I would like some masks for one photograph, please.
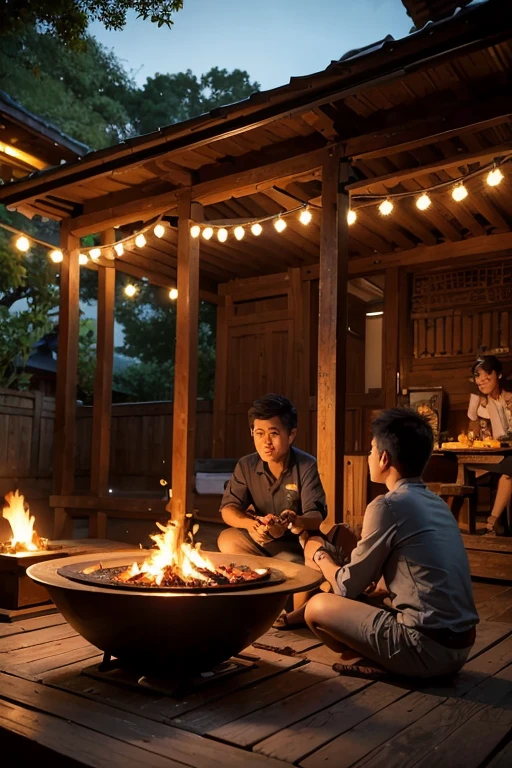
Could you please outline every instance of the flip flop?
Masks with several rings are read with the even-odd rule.
[[[286,613],[280,614],[272,625],[272,628],[279,630],[286,630],[301,629],[307,626],[304,620],[300,621],[293,622],[289,622],[288,618]]]
[[[389,675],[388,671],[370,664],[361,663],[347,664],[337,662],[332,665],[332,669],[341,675],[350,676],[363,677],[367,679],[381,679]]]

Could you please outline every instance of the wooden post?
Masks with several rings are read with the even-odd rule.
[[[349,194],[345,187],[349,176],[349,162],[341,160],[341,149],[336,148],[324,164],[322,174],[322,220],[320,250],[320,259],[318,359],[317,432],[317,455],[320,474],[327,498],[328,516],[322,527],[326,529],[343,519],[343,475],[345,430],[347,318],[348,240],[348,228]]]
[[[397,376],[399,372],[399,336],[400,314],[399,289],[399,272],[398,267],[387,269],[385,275],[384,298],[383,333],[383,386],[386,408],[394,407],[397,402],[398,381]]]
[[[226,436],[225,432],[226,426],[227,390],[228,380],[228,323],[227,319],[228,309],[231,305],[231,296],[223,296],[224,302],[218,305],[217,310],[216,339],[216,355],[213,424],[213,437],[212,454],[213,458],[226,458]]]
[[[110,453],[111,415],[114,333],[115,281],[116,272],[113,261],[111,266],[100,266],[98,274],[97,342],[92,431],[91,466],[91,492],[98,497],[107,492],[109,472]],[[104,232],[102,236],[102,245],[112,245],[115,241],[115,230],[111,229]]]
[[[78,344],[79,316],[79,269],[78,252],[79,240],[70,234],[70,220],[64,220],[61,225],[61,247],[64,257],[60,267],[60,288],[56,402],[54,436],[54,467],[53,484],[54,494],[62,496],[71,495],[74,489],[75,453],[76,392],[77,382]],[[66,524],[67,513],[56,516],[54,527],[54,536],[58,539],[61,535],[61,530]]]
[[[197,395],[198,335],[199,279],[199,239],[192,238],[190,234],[191,220],[190,216],[191,208],[190,193],[181,198],[178,207],[177,286],[178,291],[177,306],[173,423],[172,464],[172,502],[169,507],[174,520],[182,521],[186,512],[192,512],[193,500],[193,483]]]

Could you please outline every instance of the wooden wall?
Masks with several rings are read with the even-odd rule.
[[[214,409],[213,442],[213,456],[234,458],[254,450],[247,422],[247,412],[254,399],[270,391],[288,396],[296,405],[299,415],[297,446],[316,454],[317,347],[318,343],[318,279],[312,270],[291,269],[287,273],[230,282],[222,287],[226,306],[219,309],[217,332],[216,396]],[[349,363],[347,374],[347,405],[345,449],[347,453],[364,451],[369,447],[371,412],[383,406],[382,393],[365,395],[365,302],[349,293],[347,348]]]
[[[507,369],[512,361],[512,255],[484,263],[420,270],[410,273],[408,287],[408,305],[411,321],[409,327],[401,328],[402,390],[416,386],[443,386],[446,392],[445,428],[455,436],[460,429],[467,429],[467,408],[469,395],[472,390],[470,379],[471,366],[480,352],[497,355]]]

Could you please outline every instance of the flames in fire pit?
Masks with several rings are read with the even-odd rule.
[[[148,558],[141,562],[134,561],[131,566],[121,565],[114,567],[106,567],[100,562],[86,565],[82,571],[77,572],[74,568],[65,566],[58,571],[69,578],[95,584],[99,586],[165,589],[192,590],[211,588],[242,587],[248,584],[268,579],[270,575],[270,569],[253,569],[244,565],[222,564],[216,565],[202,553],[200,544],[193,544],[191,535],[189,541],[184,541],[184,527],[183,522],[172,520],[165,527],[157,522],[160,532],[151,536],[156,546]]]
[[[3,510],[3,516],[9,523],[13,534],[10,540],[0,544],[0,553],[5,554],[15,554],[21,552],[37,551],[46,548],[48,541],[40,537],[34,529],[35,518],[25,506],[24,496],[17,491],[8,493],[5,497],[7,504]]]

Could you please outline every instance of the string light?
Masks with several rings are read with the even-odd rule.
[[[89,260],[87,255],[84,253],[79,253],[78,259],[79,261],[79,265],[83,266],[87,264]]]
[[[156,237],[160,239],[164,236],[165,232],[165,228],[162,224],[158,223],[154,228],[153,231]]]
[[[379,212],[384,216],[388,216],[393,210],[394,206],[391,200],[387,199],[383,201],[382,201],[379,206]]]
[[[466,188],[463,183],[461,183],[454,187],[451,194],[454,201],[459,202],[463,200],[468,196],[468,192]]]
[[[285,230],[287,226],[286,222],[283,218],[279,217],[274,221],[274,226],[277,232],[281,233]]]
[[[502,181],[504,177],[499,167],[494,169],[490,171],[488,175],[486,180],[488,185],[492,187],[496,186]]]
[[[312,218],[312,214],[311,211],[307,208],[300,213],[299,220],[303,225],[307,225],[311,222]]]
[[[125,286],[124,291],[125,295],[130,298],[133,298],[137,292],[137,289],[135,285],[129,283]]]
[[[191,237],[195,239],[198,238],[201,232],[201,229],[199,225],[193,225],[190,230]]]
[[[92,249],[89,252],[89,256],[93,261],[98,260],[101,256],[101,249],[97,247]]]
[[[141,248],[145,246],[146,244],[146,239],[143,233],[139,233],[135,238],[135,243],[137,247]]]
[[[244,238],[245,232],[244,228],[241,226],[237,226],[234,230],[234,235],[237,240],[240,241]]]
[[[263,230],[262,225],[257,222],[258,223],[254,223],[251,227],[251,233],[255,236],[260,236]]]
[[[51,259],[53,263],[61,263],[63,260],[63,254],[61,250],[55,249],[57,250],[52,250],[50,254],[50,259]]]
[[[357,219],[357,215],[356,211],[352,210],[349,210],[347,214],[347,221],[349,226],[353,225]]]
[[[124,253],[124,246],[122,242],[121,242],[114,244],[114,249],[118,257],[122,257]]]
[[[417,198],[416,203],[417,208],[421,211],[427,210],[431,204],[431,199],[428,194],[424,193],[419,197]]]
[[[217,238],[219,242],[226,242],[226,241],[228,237],[228,232],[226,228],[223,227],[217,230]]]
[[[202,235],[205,240],[209,240],[212,238],[213,234],[213,228],[209,226],[203,230]]]
[[[15,244],[17,249],[21,252],[27,252],[30,248],[30,242],[27,237],[23,236],[19,236],[21,237],[18,237]]]
[[[169,298],[172,300],[176,300],[178,297],[178,292],[177,288],[171,288],[169,292]]]

